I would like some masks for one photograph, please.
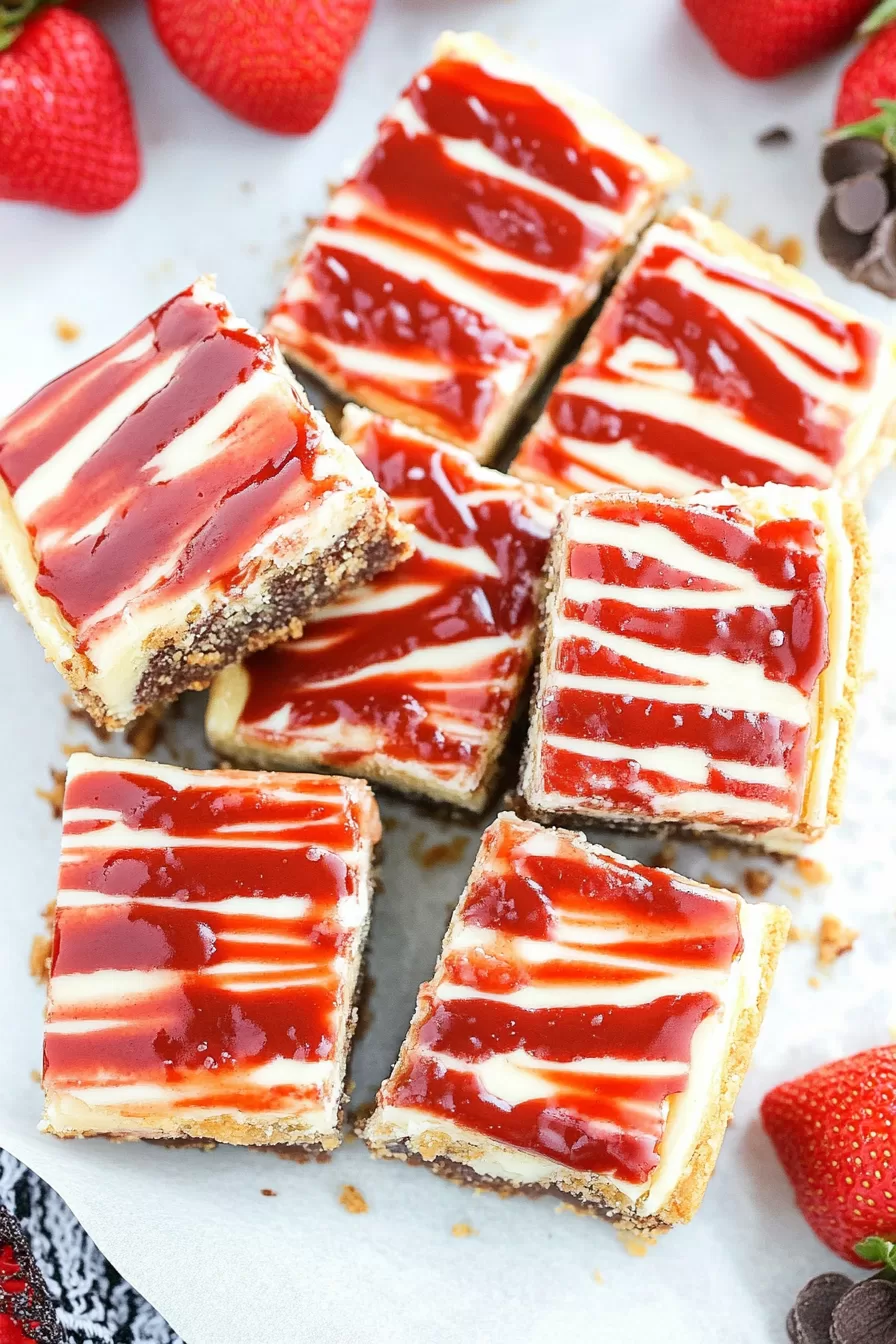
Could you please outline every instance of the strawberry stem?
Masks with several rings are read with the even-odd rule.
[[[859,35],[869,36],[879,31],[896,18],[896,0],[881,0],[859,28]]]
[[[62,0],[20,0],[19,4],[12,4],[0,3],[0,53],[10,47],[23,31],[26,22],[39,7],[46,4],[60,3]]]
[[[875,99],[875,105],[880,111],[861,121],[842,126],[831,132],[829,138],[835,140],[853,137],[866,137],[879,140],[891,155],[896,156],[896,99]]]
[[[871,1236],[865,1239],[856,1245],[854,1249],[857,1255],[875,1265],[881,1265],[879,1272],[881,1277],[896,1281],[896,1243],[880,1237]]]

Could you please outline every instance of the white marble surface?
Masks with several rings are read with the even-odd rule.
[[[869,502],[877,569],[869,664],[876,673],[863,698],[845,824],[825,848],[831,885],[810,888],[785,868],[770,895],[790,903],[799,927],[813,932],[824,909],[838,912],[861,933],[856,949],[811,987],[815,956],[809,943],[788,946],[759,1050],[703,1208],[692,1226],[673,1232],[644,1259],[630,1258],[609,1228],[543,1201],[504,1201],[454,1188],[419,1171],[371,1161],[358,1143],[347,1145],[328,1166],[297,1166],[260,1154],[221,1149],[209,1154],[96,1141],[64,1144],[38,1135],[41,993],[27,977],[28,948],[53,891],[59,828],[36,793],[67,742],[92,740],[83,725],[68,721],[60,699],[64,688],[8,602],[0,602],[0,818],[5,861],[0,893],[0,1143],[42,1173],[65,1196],[105,1252],[191,1344],[482,1344],[510,1338],[529,1344],[662,1338],[670,1344],[764,1344],[784,1339],[784,1317],[796,1290],[811,1274],[837,1265],[804,1225],[757,1120],[758,1101],[771,1084],[839,1054],[886,1040],[893,1015],[896,712],[890,694],[896,571],[896,474],[889,472]],[[134,200],[114,216],[86,219],[0,204],[0,411],[11,408],[49,377],[106,343],[200,271],[213,271],[239,311],[254,320],[271,300],[305,216],[320,209],[326,182],[365,144],[372,122],[417,65],[440,28],[478,26],[518,52],[594,92],[645,132],[656,133],[695,165],[695,186],[709,202],[729,193],[732,224],[810,239],[821,196],[815,157],[842,58],[774,85],[747,85],[721,70],[672,0],[382,0],[331,117],[308,139],[280,140],[233,122],[180,80],[154,42],[139,3],[92,5],[119,48],[132,83],[146,162],[145,183]],[[366,1100],[389,1067],[474,850],[479,828],[469,828],[465,862],[423,873],[408,852],[415,835],[456,835],[391,802],[385,880],[373,931],[373,1025],[354,1055],[355,1099]],[[839,296],[887,317],[890,305],[838,280],[809,248],[807,266]],[[738,872],[692,848],[681,855],[689,871],[723,878]],[[200,697],[192,697],[180,732],[201,764]],[[782,121],[797,132],[792,147],[761,151],[756,133]],[[337,1202],[345,1182],[356,1184],[371,1205],[366,1216],[350,1216]],[[58,316],[83,328],[78,342],[64,346],[53,333]],[[451,1237],[456,1222],[471,1223],[475,1237]]]

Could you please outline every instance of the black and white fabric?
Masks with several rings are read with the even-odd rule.
[[[157,1312],[115,1271],[85,1232],[62,1199],[37,1176],[4,1151],[0,1150],[0,1200],[20,1222],[54,1301],[67,1344],[184,1344]]]

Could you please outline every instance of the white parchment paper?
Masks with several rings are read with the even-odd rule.
[[[888,472],[868,502],[877,568],[868,664],[844,824],[821,854],[831,882],[814,886],[784,866],[768,896],[791,905],[797,927],[813,935],[823,911],[836,912],[861,933],[854,952],[820,973],[809,941],[787,947],[763,1035],[706,1201],[693,1224],[670,1234],[643,1259],[630,1257],[608,1226],[541,1201],[478,1197],[420,1171],[373,1161],[357,1141],[344,1146],[329,1165],[298,1166],[261,1153],[222,1148],[210,1153],[94,1141],[64,1143],[38,1135],[42,994],[27,975],[28,948],[54,887],[60,829],[35,791],[63,759],[63,743],[95,743],[85,725],[69,720],[61,700],[64,687],[6,598],[0,604],[0,1143],[54,1184],[119,1270],[154,1303],[189,1344],[483,1344],[514,1338],[526,1344],[663,1338],[668,1344],[759,1344],[784,1339],[785,1312],[806,1277],[837,1265],[804,1224],[757,1120],[758,1102],[773,1083],[843,1053],[887,1040],[893,1018],[896,710],[891,693],[896,581],[896,472]],[[816,169],[818,136],[828,120],[841,58],[770,86],[742,83],[719,66],[672,0],[381,0],[332,115],[311,138],[290,140],[264,135],[227,118],[178,78],[155,43],[140,4],[92,5],[121,51],[133,88],[146,160],[146,180],[137,197],[116,215],[88,219],[0,204],[0,414],[49,378],[107,343],[201,271],[214,271],[239,312],[256,321],[272,298],[305,216],[320,210],[325,185],[368,140],[372,124],[445,26],[481,28],[516,51],[593,92],[646,133],[656,133],[695,165],[694,186],[709,204],[730,195],[729,221],[749,233],[760,226],[807,242],[807,267],[838,296],[886,317],[892,305],[844,283],[819,261],[810,240],[822,193]],[[353,1053],[354,1101],[365,1102],[388,1071],[476,848],[480,826],[445,825],[386,799],[385,871],[372,934],[372,1023]],[[182,763],[202,766],[201,697],[192,696],[174,730]],[[692,847],[679,850],[679,867],[735,882],[750,860],[722,861]],[[415,853],[466,835],[465,857],[452,866],[422,867]],[[778,123],[794,129],[792,146],[758,148],[756,134]],[[370,1211],[352,1216],[338,1202],[346,1182],[362,1191]],[[52,331],[59,316],[84,328],[78,342],[64,346]],[[646,848],[617,837],[616,846],[640,857]],[[454,1224],[470,1224],[476,1235],[453,1237]]]

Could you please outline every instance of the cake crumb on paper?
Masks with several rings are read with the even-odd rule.
[[[818,963],[822,966],[828,966],[834,963],[838,958],[852,949],[859,935],[857,931],[849,928],[836,915],[826,914],[822,917],[818,932]]]
[[[818,976],[809,976],[808,983],[809,987],[817,990],[821,988],[821,982]]]
[[[822,885],[831,882],[831,875],[827,868],[817,860],[807,857],[799,857],[796,861],[797,874],[810,885]]]
[[[75,743],[62,743],[62,751],[67,759],[73,755],[83,752],[91,753],[93,749],[91,745],[83,742]]]
[[[798,942],[803,941],[805,935],[795,925],[791,924],[788,931],[788,942]]]
[[[53,783],[51,788],[45,789],[39,788],[35,790],[36,796],[49,804],[54,820],[61,819],[65,784],[65,771],[51,767],[50,772]]]
[[[475,1230],[468,1222],[458,1222],[453,1225],[451,1229],[452,1236],[458,1238],[466,1238],[477,1235]]]
[[[132,756],[139,759],[146,758],[156,745],[160,734],[161,718],[161,712],[151,710],[138,718],[127,726],[125,730],[125,740],[130,747]]]
[[[262,1196],[269,1197],[276,1197],[277,1192],[272,1189],[268,1188],[262,1188],[260,1192]]]
[[[426,845],[427,834],[419,831],[412,839],[409,850],[411,856],[421,868],[427,870],[440,866],[452,864],[463,858],[470,838],[463,834],[455,835],[450,841]]]
[[[70,343],[79,339],[82,333],[82,328],[77,324],[65,317],[59,317],[55,320],[54,327],[54,333],[59,340],[65,343]]]
[[[338,1201],[346,1211],[352,1214],[362,1214],[367,1212],[369,1208],[367,1201],[355,1186],[348,1184],[342,1186]]]
[[[40,984],[46,984],[49,978],[49,965],[52,945],[50,940],[45,934],[34,935],[31,946],[29,958],[29,971],[32,977]]]
[[[601,1285],[604,1281],[603,1276],[599,1270],[595,1269],[592,1275],[593,1281]]]
[[[756,897],[764,896],[772,885],[774,880],[773,876],[763,869],[750,867],[744,870],[743,879],[746,890],[749,895]]]
[[[40,1071],[36,1069],[32,1069],[29,1076],[32,1082],[39,1084],[42,1084],[42,1076]]]
[[[627,1254],[636,1258],[642,1258],[647,1255],[651,1247],[655,1245],[657,1240],[656,1236],[636,1236],[624,1231],[617,1231],[617,1236]]]

